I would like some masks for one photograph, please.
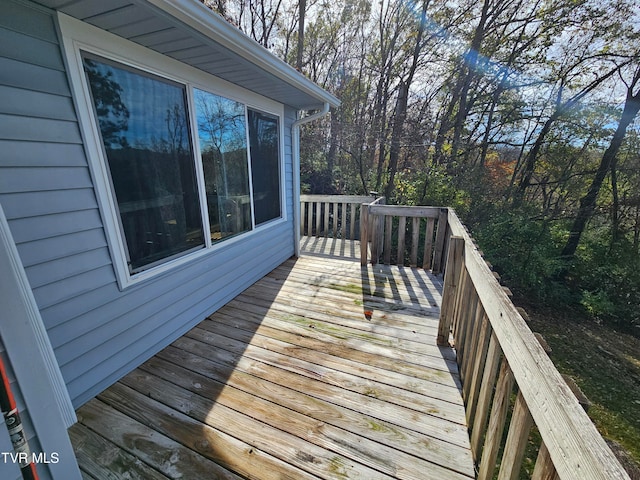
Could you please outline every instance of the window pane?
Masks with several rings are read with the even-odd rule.
[[[195,89],[194,93],[198,127],[198,134],[203,166],[209,218],[211,239],[214,242],[251,229],[251,210],[246,142],[246,126],[244,105],[239,103],[210,93]]]
[[[194,157],[190,139],[184,86],[85,54],[84,67],[90,88],[108,163],[129,257],[130,272],[136,272],[169,257],[205,245],[194,164]]]
[[[281,216],[280,197],[280,175],[278,119],[276,117],[249,109],[248,114],[250,150],[254,201],[255,221],[257,225]]]

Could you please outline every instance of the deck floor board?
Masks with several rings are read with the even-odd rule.
[[[303,239],[312,255],[286,262],[155,356],[78,410],[79,423],[69,430],[84,478],[123,478],[119,472],[128,471],[127,478],[252,479],[436,479],[461,480],[475,477],[453,350],[436,346],[437,322],[441,297],[441,280],[422,270],[390,266],[360,267],[357,242],[342,246],[333,239]],[[330,258],[327,253],[343,251],[342,258]]]

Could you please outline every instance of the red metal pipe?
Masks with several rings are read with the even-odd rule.
[[[4,417],[9,434],[21,471],[24,480],[38,480],[38,476],[35,463],[32,460],[32,458],[15,399],[13,395],[4,363],[0,355],[0,375],[2,378],[2,386],[0,389],[0,408]]]

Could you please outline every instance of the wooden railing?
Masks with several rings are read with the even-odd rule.
[[[301,215],[300,227],[302,236],[329,237],[354,240],[360,238],[360,226],[361,204],[375,201],[375,197],[369,196],[322,195],[300,195],[301,209]]]
[[[362,256],[361,262],[364,266],[370,258],[372,264],[378,263],[404,265],[432,270],[436,274],[441,273],[444,269],[446,258],[445,253],[448,241],[447,228],[447,221],[448,209],[436,207],[418,206],[402,206],[384,205],[383,198],[362,206],[361,213],[361,219],[362,243],[369,242],[369,252],[365,249],[361,249]]]
[[[384,198],[328,196],[302,196],[302,234],[357,238],[356,219],[359,213],[362,264],[382,262],[431,268],[434,273],[444,273],[444,287],[437,343],[442,346],[452,344],[456,349],[472,453],[477,466],[477,479],[484,480],[496,479],[513,480],[521,477],[524,454],[537,456],[530,478],[536,480],[631,480],[608,447],[568,386],[510,299],[508,289],[502,287],[453,210],[439,207],[413,207],[384,205]],[[529,435],[535,428],[539,435]]]
[[[492,479],[499,464],[498,480],[519,478],[525,450],[531,455],[530,431],[535,425],[541,438],[531,478],[536,480],[551,479],[600,480],[629,479],[628,475],[614,456],[518,311],[474,245],[471,238],[453,211],[448,209],[446,230],[448,249],[438,340],[439,345],[447,345],[449,341],[455,346],[461,379],[472,452],[477,465],[477,478],[483,480]],[[504,433],[509,415],[510,419],[506,438]]]

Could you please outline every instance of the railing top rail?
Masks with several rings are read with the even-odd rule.
[[[385,215],[411,217],[432,218],[438,218],[442,207],[424,206],[408,206],[386,205],[371,205],[369,212],[372,215]]]
[[[376,197],[372,196],[343,195],[322,195],[300,194],[300,201],[305,202],[317,202],[324,203],[322,202],[333,203],[353,203],[357,204],[368,203],[375,201]]]
[[[386,201],[386,199],[383,195],[382,197],[372,197],[374,200],[370,203],[370,207],[382,205],[384,205]]]
[[[523,319],[490,270],[473,243],[470,236],[452,209],[448,209],[448,221],[452,236],[465,238],[464,265],[474,285],[480,300],[531,414],[538,428],[560,478],[580,480],[585,479],[629,479],[628,475],[617,460]]]

